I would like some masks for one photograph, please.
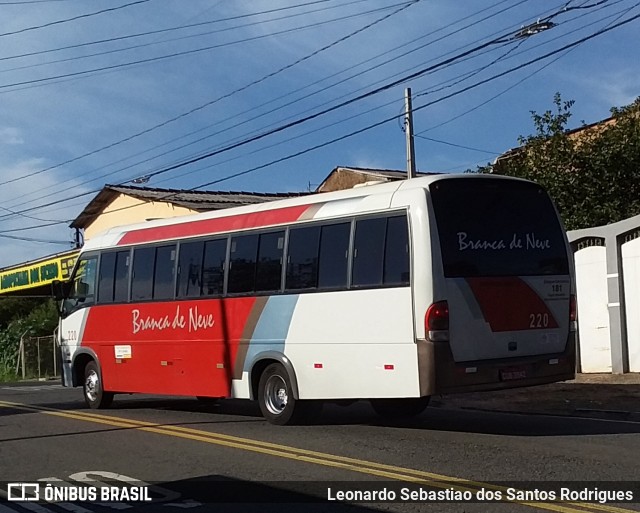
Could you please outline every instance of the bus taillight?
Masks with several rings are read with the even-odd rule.
[[[572,294],[570,297],[569,319],[570,321],[570,331],[577,331],[577,303],[576,296]]]
[[[447,301],[441,301],[432,304],[428,309],[425,316],[425,330],[428,339],[435,342],[445,342],[449,340],[449,311]]]

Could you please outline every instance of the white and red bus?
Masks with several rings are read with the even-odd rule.
[[[93,408],[108,407],[115,393],[143,393],[257,400],[264,416],[275,425],[296,422],[317,411],[322,402],[368,399],[381,415],[410,415],[422,412],[432,394],[512,388],[573,379],[575,366],[575,298],[572,257],[558,214],[546,192],[534,183],[505,177],[465,175],[438,175],[113,228],[85,243],[70,282],[56,288],[63,297],[59,334],[64,363],[63,384],[83,387],[86,403]]]

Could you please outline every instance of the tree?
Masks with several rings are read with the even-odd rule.
[[[34,308],[43,303],[42,298],[0,296],[0,330],[4,330],[12,321],[19,318],[28,316]]]
[[[567,229],[571,230],[607,224],[640,214],[640,98],[628,106],[611,110],[612,118],[606,122],[589,127],[583,124],[582,129],[570,131],[566,128],[574,101],[562,101],[559,92],[554,96],[555,112],[549,110],[542,114],[531,111],[536,132],[533,136],[519,136],[520,147],[499,159],[495,164],[478,168],[477,172],[502,174],[536,181],[545,187],[555,202]]]
[[[20,339],[25,333],[30,336],[42,336],[51,335],[57,325],[58,314],[55,302],[51,299],[17,298],[2,298],[0,302],[0,379],[3,375],[10,377],[15,371],[17,362]]]

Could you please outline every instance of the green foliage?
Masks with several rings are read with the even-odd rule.
[[[0,296],[0,330],[6,329],[10,322],[19,318],[28,316],[34,308],[43,303],[42,298],[18,297],[4,297]]]
[[[5,364],[0,361],[0,383],[4,382],[8,382],[15,381],[19,378],[17,376],[15,373],[15,367],[12,368]]]
[[[640,214],[640,98],[630,105],[619,109],[612,109],[612,122],[572,133],[567,131],[566,126],[571,116],[572,101],[563,102],[559,93],[554,96],[555,112],[547,111],[541,115],[531,112],[536,134],[519,138],[521,148],[506,158],[500,159],[495,165],[478,168],[477,172],[484,173],[492,172],[536,181],[546,188],[555,202],[567,229],[571,230],[607,224]]]
[[[0,302],[0,375],[15,372],[17,361],[20,339],[25,333],[29,336],[42,336],[51,335],[57,325],[57,311],[55,303],[52,299],[14,298],[2,298]]]

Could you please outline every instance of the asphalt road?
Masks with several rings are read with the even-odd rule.
[[[441,511],[445,512],[604,511],[615,513],[640,510],[640,422],[438,408],[430,408],[414,421],[382,422],[364,401],[348,407],[328,405],[320,422],[309,426],[281,427],[269,425],[259,415],[256,404],[229,400],[213,406],[199,403],[195,399],[118,395],[111,410],[92,411],[85,408],[79,389],[64,389],[54,383],[32,386],[0,386],[0,513],[30,512],[34,513],[124,511],[236,511],[240,512],[299,511]],[[66,494],[64,485],[83,485],[85,491],[127,482],[150,496],[151,502],[137,502],[131,497],[75,502],[72,496],[59,496],[57,502],[7,501],[8,483],[39,483],[43,495],[47,481]],[[598,489],[634,493],[634,502],[601,504],[585,495]],[[356,490],[378,494],[374,501],[354,504],[337,499]],[[566,502],[553,502],[543,492],[549,487],[559,495],[562,487],[571,494]],[[502,502],[486,502],[488,494],[501,494]],[[387,501],[392,491],[401,502]],[[435,492],[442,494],[435,502],[429,502]],[[22,490],[26,499],[34,489]],[[454,499],[444,503],[442,493]]]

